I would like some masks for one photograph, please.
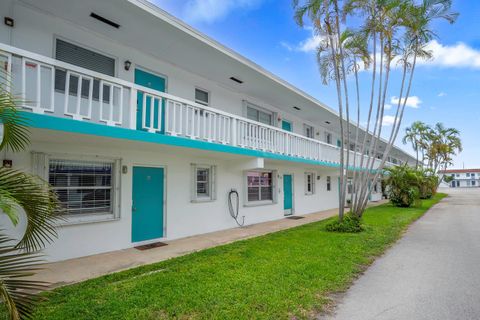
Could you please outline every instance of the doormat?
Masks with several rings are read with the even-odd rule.
[[[290,216],[285,219],[298,220],[305,218],[302,216]]]
[[[160,242],[157,242],[149,244],[133,247],[136,249],[142,251],[155,248],[166,246],[169,244],[161,242]]]

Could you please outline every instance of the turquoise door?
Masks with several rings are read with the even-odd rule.
[[[285,215],[290,215],[294,212],[292,212],[293,204],[293,194],[292,175],[288,175],[286,174],[284,175],[283,176],[283,180],[284,200],[284,211]]]
[[[133,167],[132,205],[132,242],[138,242],[163,237],[164,223],[164,168],[142,167]]]
[[[139,69],[135,69],[135,84],[150,88],[158,91],[165,92],[166,86],[166,82],[165,78],[156,75]],[[162,107],[160,111],[158,99],[155,101],[153,111],[149,107],[151,102],[150,97],[147,97],[146,102],[146,106],[148,106],[146,109],[146,125],[149,126],[158,127],[158,113],[161,112],[162,113],[161,122],[161,133],[164,133],[164,126],[165,122],[164,118],[165,112],[165,104],[162,100]],[[146,130],[142,128],[143,104],[143,97],[144,93],[139,91],[137,94],[137,130]],[[150,122],[150,118],[151,112],[154,112],[154,121],[153,126]]]
[[[341,147],[342,145],[342,143],[340,139],[337,139],[337,147]]]
[[[292,132],[290,131],[292,131],[292,126],[291,122],[283,120],[282,121],[282,129],[288,131]]]

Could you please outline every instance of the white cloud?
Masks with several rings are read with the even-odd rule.
[[[419,98],[418,96],[409,96],[406,102],[406,106],[413,108],[419,108],[422,102]],[[390,102],[391,104],[398,105],[400,99],[398,97],[392,96]],[[405,103],[405,98],[402,98],[402,104]]]
[[[447,95],[448,94],[444,92],[440,92],[438,95],[438,97],[443,97]]]
[[[431,65],[445,67],[459,67],[480,68],[480,51],[468,46],[464,43],[460,42],[454,45],[449,46],[447,45],[443,45],[436,40],[433,40],[428,44],[426,49],[432,51],[434,59],[428,61],[424,61],[420,60],[419,64],[427,65]]]
[[[471,68],[480,69],[480,50],[473,48],[462,42],[452,45],[444,45],[433,39],[426,47],[426,50],[431,51],[433,58],[429,60],[416,59],[419,66],[434,66],[454,68]],[[314,34],[312,29],[309,28],[312,32],[311,36],[298,44],[297,49],[304,52],[314,52],[322,39],[320,36]],[[397,58],[392,63],[392,67],[396,69],[400,68],[399,67]]]
[[[383,118],[383,120],[382,125],[386,127],[391,126],[393,125],[395,121],[395,117],[390,115],[385,115]]]
[[[392,107],[392,105],[390,104],[385,103],[384,106],[385,110],[390,110]]]
[[[289,51],[293,51],[295,48],[291,45],[288,43],[284,41],[280,42],[280,44],[281,46]]]
[[[299,51],[306,52],[306,53],[315,52],[317,48],[322,40],[322,37],[317,35],[312,35],[312,36],[303,41],[298,44],[297,48]]]
[[[204,22],[211,23],[220,20],[224,18],[233,11],[238,9],[245,10],[256,8],[261,4],[262,0],[188,0],[184,6],[183,10],[185,19],[190,22]]]

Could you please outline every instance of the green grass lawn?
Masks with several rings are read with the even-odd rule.
[[[34,319],[272,319],[309,318],[327,304],[329,293],[345,290],[358,274],[401,235],[405,228],[445,195],[437,195],[433,200],[423,201],[421,207],[405,209],[384,205],[368,209],[363,219],[368,230],[359,234],[343,234],[324,232],[326,220],[263,236],[218,247],[151,265],[141,267],[58,289],[48,294],[49,301],[42,303],[37,309]]]

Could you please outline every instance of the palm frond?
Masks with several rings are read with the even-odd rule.
[[[23,150],[29,143],[29,135],[30,133],[28,128],[29,122],[16,107],[22,104],[22,100],[15,97],[7,91],[5,87],[0,87],[0,123],[2,123],[4,127],[4,136],[3,140],[0,144],[0,150],[6,149],[16,152]]]
[[[9,203],[16,203],[19,207],[15,209],[23,208],[27,221],[27,225],[25,233],[17,246],[18,249],[24,249],[28,251],[35,251],[42,248],[58,236],[55,229],[55,224],[60,218],[58,214],[60,211],[60,207],[58,199],[54,191],[50,188],[48,184],[39,178],[20,171],[7,168],[0,168],[0,193],[4,199],[9,199]]]
[[[42,298],[35,293],[45,290],[48,286],[48,283],[32,280],[31,276],[37,271],[41,269],[39,264],[44,262],[39,254],[20,252],[15,248],[13,240],[6,236],[1,234],[4,230],[0,230],[0,299],[4,304],[12,320],[31,319],[34,305]]]

